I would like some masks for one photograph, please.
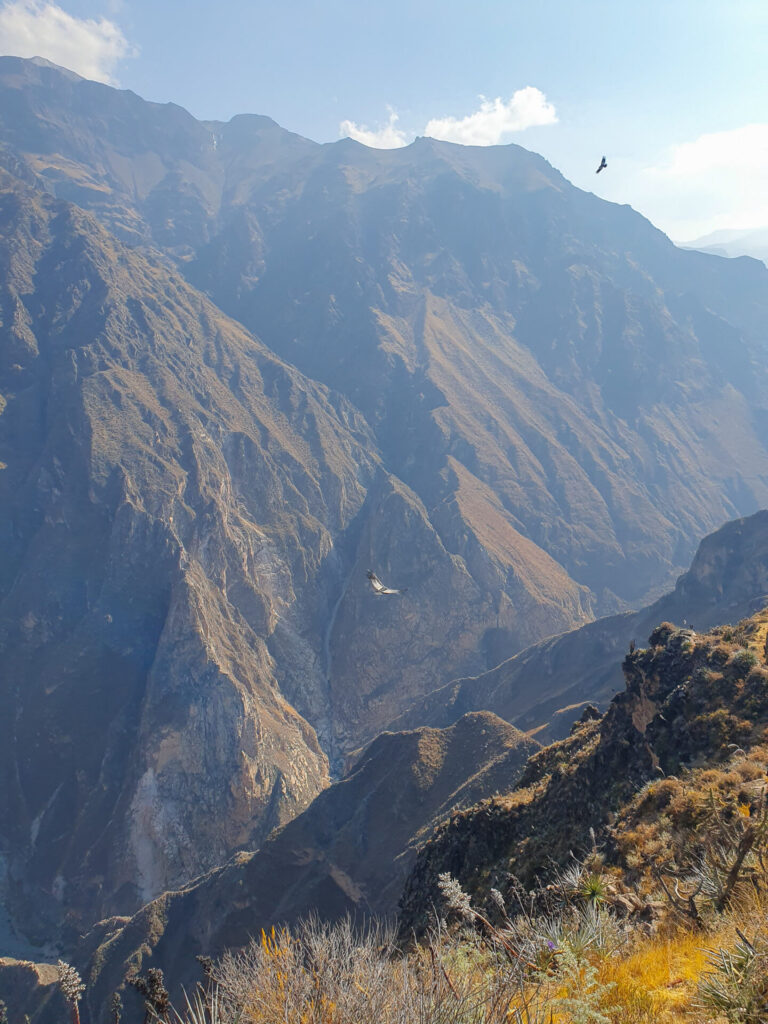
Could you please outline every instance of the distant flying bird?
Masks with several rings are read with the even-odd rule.
[[[367,577],[375,594],[378,596],[393,595],[405,593],[407,588],[402,589],[402,590],[386,587],[372,570],[367,571]]]
[[[603,156],[600,164],[596,171],[599,174],[603,169],[607,168],[607,164],[605,156]]]

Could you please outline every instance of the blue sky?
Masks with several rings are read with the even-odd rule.
[[[240,112],[266,113],[287,128],[324,143],[347,133],[374,145],[405,145],[420,133],[483,145],[515,142],[541,153],[575,183],[613,201],[630,203],[679,241],[718,229],[768,226],[768,0],[645,0],[644,4],[587,0],[475,0],[414,0],[365,5],[344,0],[218,0],[151,0],[0,0],[0,52],[31,56],[32,51],[87,75],[133,90],[149,100],[178,102],[200,118],[225,120]],[[594,169],[605,152],[609,168],[596,179]]]

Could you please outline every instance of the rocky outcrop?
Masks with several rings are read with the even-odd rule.
[[[680,576],[673,591],[637,612],[605,617],[570,632],[541,641],[477,677],[451,681],[417,702],[391,724],[391,728],[413,728],[425,724],[443,728],[467,712],[482,709],[491,711],[544,742],[564,737],[586,704],[596,702],[603,707],[625,686],[621,663],[630,644],[646,637],[658,622],[668,620],[706,630],[722,623],[738,621],[768,602],[768,511],[727,523],[701,542],[689,570]]]
[[[739,754],[764,744],[768,735],[768,672],[765,667],[765,641],[768,613],[766,609],[732,627],[719,627],[704,635],[663,622],[650,635],[647,648],[635,648],[623,661],[626,689],[615,697],[604,716],[584,715],[567,738],[544,748],[530,759],[516,789],[454,816],[422,847],[401,898],[401,926],[404,936],[422,933],[439,898],[438,875],[447,871],[479,899],[487,897],[492,886],[504,891],[516,877],[528,888],[536,878],[545,878],[573,855],[584,855],[597,844],[610,862],[619,856],[612,839],[633,798],[647,783],[688,770],[722,767]]]

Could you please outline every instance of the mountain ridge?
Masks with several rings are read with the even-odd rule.
[[[193,282],[290,362],[348,395],[368,419],[393,471],[416,489],[429,508],[447,496],[441,475],[448,455],[460,452],[467,469],[498,492],[506,465],[538,453],[521,490],[504,481],[500,495],[506,514],[578,581],[591,587],[603,612],[637,600],[658,584],[661,564],[671,576],[692,554],[689,534],[701,536],[723,521],[767,503],[751,414],[722,391],[719,375],[700,382],[702,361],[749,394],[751,404],[765,408],[765,377],[755,340],[764,345],[766,277],[680,250],[636,213],[579,192],[541,158],[518,147],[466,148],[425,139],[402,150],[377,151],[343,141],[322,146],[297,142],[302,155],[268,171],[238,166],[230,199],[206,198],[209,186],[170,172],[147,207],[119,199],[128,216],[157,224],[153,244],[166,251]],[[496,351],[509,344],[513,364],[524,356],[535,377],[520,376],[527,389],[543,371],[558,410],[535,418],[503,415],[492,451],[487,410],[477,409],[455,384],[445,409],[445,379],[433,338],[454,360],[467,344],[478,354],[488,349],[489,326]],[[731,487],[711,487],[723,455],[751,482],[743,494]],[[555,490],[557,478],[572,480],[573,504],[543,494]],[[722,405],[735,429],[713,428],[712,402]],[[570,531],[545,532],[540,524],[566,515],[574,519]],[[649,493],[652,452],[668,470]],[[483,388],[511,363],[486,368],[477,381]],[[462,313],[463,306],[485,313],[477,331]],[[672,477],[689,479],[690,493],[674,497]],[[663,281],[640,270],[636,260],[653,260]],[[722,321],[723,314],[753,337],[739,339]],[[508,391],[498,397],[520,409],[520,394]],[[647,405],[652,398],[669,405],[664,417]],[[223,197],[218,170],[209,185]],[[668,504],[670,516],[658,516],[659,503]],[[110,219],[100,199],[93,210]],[[411,431],[424,440],[414,451]],[[539,341],[551,336],[551,354]],[[29,154],[32,165],[49,156]],[[201,168],[216,156],[206,150]],[[68,176],[52,166],[64,186]],[[728,360],[716,357],[727,346]]]

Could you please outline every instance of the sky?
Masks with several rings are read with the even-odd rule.
[[[632,4],[616,0],[390,0],[386,3],[343,0],[75,0],[0,0],[0,54],[45,57],[87,77],[132,90],[150,101],[178,103],[200,119],[227,120],[239,112],[266,114],[288,129],[322,143],[348,135],[380,148],[406,145],[421,134],[470,145],[518,144],[540,153],[575,184],[613,202],[630,204],[677,241],[689,241],[719,229],[768,228],[768,0],[645,0]],[[609,166],[597,177],[594,172],[604,153]]]

